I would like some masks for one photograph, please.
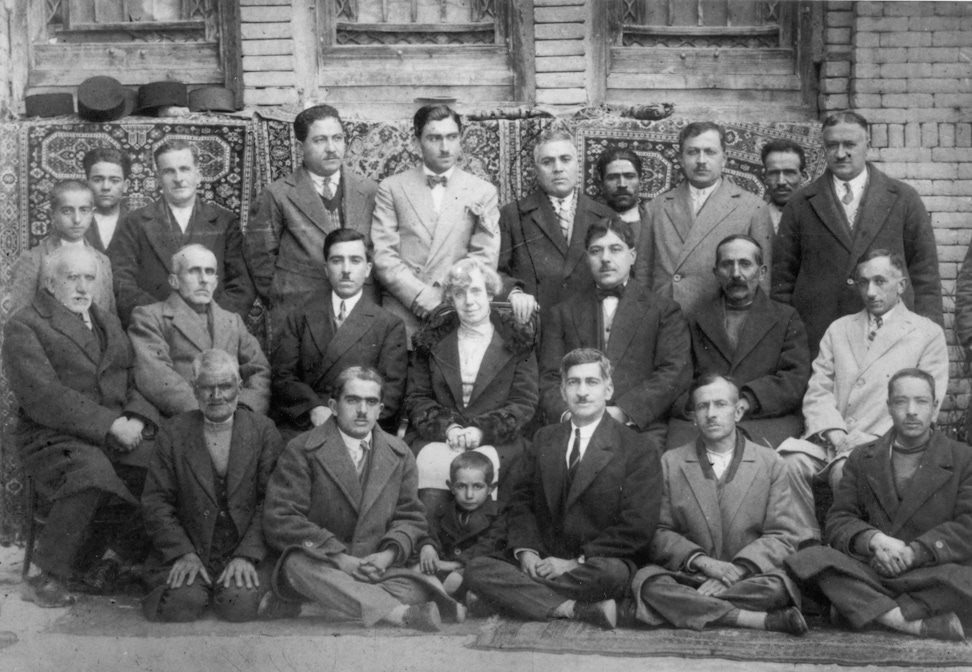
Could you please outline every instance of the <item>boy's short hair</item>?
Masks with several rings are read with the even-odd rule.
[[[49,205],[52,211],[60,205],[60,201],[64,194],[72,192],[86,192],[90,194],[93,200],[95,196],[92,187],[86,182],[75,179],[68,179],[57,182],[53,187],[49,196]]]
[[[131,159],[127,152],[111,147],[98,147],[87,152],[83,158],[82,163],[85,172],[86,180],[90,178],[91,170],[96,163],[108,163],[115,164],[121,167],[124,179],[129,179],[131,171]]]
[[[454,482],[458,471],[462,469],[474,469],[479,470],[483,473],[487,485],[492,485],[495,477],[494,467],[492,461],[485,455],[481,453],[473,451],[466,451],[458,454],[453,460],[450,465],[450,482]]]

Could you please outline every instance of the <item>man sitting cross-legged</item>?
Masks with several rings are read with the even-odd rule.
[[[152,590],[143,602],[143,611],[150,621],[194,621],[210,603],[219,617],[235,622],[256,619],[260,597],[269,590],[272,562],[268,562],[263,537],[263,503],[266,486],[283,442],[272,421],[238,406],[242,384],[237,360],[223,350],[205,350],[192,363],[192,385],[200,409],[180,414],[162,425],[142,496],[142,511],[154,548],[145,571]]]
[[[664,493],[659,521],[649,552],[654,563],[640,569],[632,585],[639,602],[638,619],[650,625],[670,624],[678,628],[702,629],[709,625],[775,630],[802,636],[808,629],[799,609],[799,591],[782,570],[783,559],[793,553],[809,522],[805,508],[794,506],[785,465],[775,451],[749,441],[735,428],[744,413],[738,387],[728,377],[707,373],[694,381],[690,398],[700,436],[697,440],[669,451],[662,458]]]
[[[965,637],[959,616],[972,617],[972,452],[967,445],[951,440],[931,426],[937,414],[936,379],[921,369],[903,369],[893,375],[888,385],[888,406],[894,426],[879,439],[854,450],[849,457],[825,523],[825,546],[807,548],[785,561],[793,575],[816,584],[833,605],[832,617],[844,617],[855,629],[874,623],[909,635],[959,641]]]
[[[570,421],[540,429],[523,458],[507,513],[508,538],[505,557],[478,557],[468,564],[465,577],[468,588],[467,602],[471,608],[477,600],[532,620],[563,618],[584,620],[612,630],[617,624],[618,611],[616,601],[625,598],[634,568],[647,560],[648,545],[656,525],[662,491],[658,452],[649,438],[621,425],[605,409],[613,390],[610,361],[595,349],[577,349],[566,354],[561,365],[561,392],[571,412]]]
[[[427,531],[424,509],[417,495],[417,471],[412,453],[404,443],[375,426],[382,407],[383,378],[372,368],[352,366],[337,378],[329,405],[333,415],[322,425],[291,440],[280,458],[267,490],[264,527],[269,545],[283,554],[274,572],[272,597],[261,607],[261,616],[278,614],[284,601],[313,600],[323,607],[329,618],[359,620],[368,628],[379,622],[429,631],[439,630],[441,606],[447,619],[462,620],[466,610],[442,593],[438,602],[430,601],[436,596],[421,573],[402,569]]]

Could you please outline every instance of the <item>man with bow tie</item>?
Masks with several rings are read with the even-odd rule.
[[[518,479],[507,510],[507,547],[499,557],[480,556],[467,565],[465,580],[471,592],[466,595],[471,611],[483,604],[530,620],[573,619],[612,629],[619,625],[619,602],[625,599],[633,572],[640,563],[646,563],[648,547],[658,521],[663,485],[658,450],[651,440],[616,422],[606,404],[613,394],[612,365],[599,350],[584,348],[570,351],[562,359],[559,367],[560,393],[570,412],[570,420],[541,428],[523,458]],[[620,605],[621,614],[633,612],[627,604]]]
[[[219,281],[215,254],[201,244],[187,245],[174,254],[171,262],[172,272],[169,277],[171,292],[167,300],[135,308],[128,331],[136,356],[135,378],[140,391],[166,418],[200,408],[192,387],[193,361],[201,352],[215,348],[229,353],[238,363],[242,382],[239,403],[252,412],[266,415],[269,409],[270,395],[270,365],[257,340],[247,329],[241,317],[220,307],[213,299]]]
[[[338,229],[350,229],[369,235],[378,184],[371,179],[357,174],[343,164],[347,146],[343,123],[337,110],[329,105],[318,105],[299,112],[293,123],[294,136],[301,147],[303,162],[300,168],[269,185],[253,203],[247,229],[247,259],[258,296],[269,309],[272,333],[275,339],[284,327],[287,316],[313,297],[324,296],[331,290],[326,273],[326,262],[322,254],[325,236]],[[379,294],[369,274],[364,295],[378,303]]]
[[[906,260],[905,277],[908,283],[903,299],[907,308],[943,326],[942,297],[936,242],[929,216],[917,192],[911,186],[887,176],[866,160],[869,144],[867,121],[854,111],[834,113],[824,121],[822,135],[827,168],[822,176],[802,189],[790,199],[782,215],[773,251],[772,270],[772,299],[794,306],[807,328],[811,358],[816,356],[821,338],[831,323],[841,316],[850,315],[865,307],[855,289],[854,272],[858,259],[871,250],[881,248],[896,253]]]
[[[603,351],[614,367],[613,392],[607,403],[607,412],[618,421],[643,432],[650,429],[660,446],[667,431],[668,414],[674,400],[688,388],[692,375],[690,341],[686,320],[675,302],[649,291],[631,279],[631,268],[635,261],[631,225],[615,217],[592,222],[585,235],[586,261],[594,282],[553,308],[549,322],[544,326],[540,354],[540,375],[541,407],[549,424],[569,419],[570,411],[559,390],[560,361],[567,352],[577,348],[597,348]]]
[[[382,284],[382,305],[404,321],[410,339],[418,324],[443,302],[442,281],[455,262],[465,258],[476,258],[489,268],[496,269],[500,245],[497,190],[492,184],[463,170],[456,165],[461,153],[461,117],[448,106],[422,106],[414,116],[414,134],[424,164],[387,178],[379,185],[371,232],[375,247],[375,269]]]
[[[771,267],[771,254],[774,231],[769,219],[763,212],[765,205],[761,199],[736,185],[724,174],[726,159],[726,130],[713,122],[694,122],[685,126],[679,134],[680,159],[684,180],[675,188],[659,196],[649,204],[645,233],[639,240],[635,279],[653,291],[677,302],[689,318],[697,311],[700,303],[719,294],[719,286],[710,270],[718,242],[731,234],[746,234],[757,240],[764,251],[767,265]],[[770,290],[768,274],[761,283],[765,292]]]
[[[104,560],[114,562],[124,555],[119,544],[141,524],[137,515],[138,498],[151,453],[158,412],[134,387],[132,348],[117,318],[92,303],[92,290],[97,281],[100,265],[91,247],[71,246],[56,249],[43,260],[42,283],[31,304],[16,313],[4,327],[3,358],[12,391],[21,407],[14,438],[24,468],[39,493],[53,504],[37,543],[34,562],[43,572],[27,581],[23,597],[44,607],[63,607],[75,601],[66,587],[73,577],[80,552],[94,532],[92,522],[103,507],[125,508],[125,529],[112,534]]]

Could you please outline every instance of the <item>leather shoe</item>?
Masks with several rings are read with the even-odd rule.
[[[614,630],[617,626],[618,616],[616,600],[611,599],[592,603],[588,603],[576,602],[574,608],[574,619],[593,624],[605,630]]]
[[[438,632],[441,628],[441,619],[438,607],[434,602],[428,602],[423,604],[409,606],[403,616],[403,626],[426,632]]]
[[[467,615],[474,618],[487,618],[497,613],[489,603],[481,598],[472,591],[467,591],[465,598],[465,603],[467,611]]]
[[[108,558],[98,561],[81,579],[81,589],[92,594],[99,595],[106,595],[112,592],[119,575],[119,564],[116,560]]]
[[[965,640],[962,624],[955,613],[949,612],[950,613],[941,614],[923,619],[920,628],[920,633],[921,637],[960,642]]]
[[[22,593],[22,599],[44,608],[61,608],[73,605],[77,600],[76,596],[70,593],[61,581],[50,574],[45,573],[26,580]]]
[[[262,620],[273,620],[300,617],[302,603],[283,600],[271,590],[264,594],[260,601],[257,611],[257,617]]]
[[[800,610],[795,605],[785,609],[768,612],[765,622],[765,629],[768,631],[783,632],[798,636],[805,635],[809,630],[806,622]]]
[[[619,627],[634,628],[641,625],[636,616],[637,612],[637,605],[634,599],[628,597],[617,603],[617,624]]]

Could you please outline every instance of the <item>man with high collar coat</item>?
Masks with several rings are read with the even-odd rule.
[[[648,544],[657,525],[662,492],[659,452],[649,439],[621,425],[607,411],[607,400],[612,396],[611,363],[595,349],[578,349],[566,354],[561,363],[561,392],[571,411],[571,420],[539,429],[521,464],[518,478],[506,515],[508,533],[505,553],[498,557],[476,557],[467,566],[465,578],[471,593],[466,596],[470,609],[478,601],[532,620],[561,618],[583,620],[611,630],[618,625],[619,601],[624,601],[634,568],[647,561]]]
[[[497,190],[493,185],[455,166],[460,154],[461,118],[447,106],[424,106],[414,115],[414,133],[424,164],[382,180],[377,193],[371,234],[375,245],[375,268],[382,285],[382,306],[404,320],[409,338],[428,315],[442,303],[442,281],[455,262],[465,258],[476,258],[489,268],[496,269],[500,245]]]
[[[112,263],[119,316],[126,327],[134,307],[166,300],[171,290],[168,280],[172,256],[185,245],[197,243],[209,248],[217,258],[217,274],[222,282],[214,297],[221,307],[245,317],[253,304],[255,292],[244,258],[244,242],[238,219],[233,213],[198,197],[197,190],[201,178],[195,146],[184,140],[175,139],[164,142],[155,151],[154,155],[162,197],[152,204],[128,213],[120,223],[108,247],[108,256]]]
[[[577,348],[597,348],[603,351],[614,369],[612,397],[608,401],[607,412],[618,421],[642,432],[649,430],[661,445],[667,431],[667,422],[672,404],[688,387],[691,380],[691,343],[685,318],[675,302],[649,291],[631,279],[630,271],[635,259],[631,226],[619,219],[607,219],[592,223],[586,234],[587,263],[594,280],[586,288],[553,308],[548,324],[542,327],[542,342],[540,352],[540,383],[541,405],[547,424],[566,420],[568,407],[559,390],[559,362],[566,353]]]
[[[294,120],[294,136],[302,148],[303,164],[299,169],[269,185],[253,203],[246,233],[247,260],[258,297],[269,308],[272,331],[276,337],[284,327],[288,315],[312,298],[326,295],[331,289],[325,270],[326,261],[322,254],[325,237],[334,230],[348,228],[367,235],[370,231],[378,184],[371,179],[358,175],[343,164],[346,148],[346,139],[339,111],[328,105],[318,105],[302,111]],[[379,293],[370,274],[364,291],[371,301],[378,302]]]
[[[718,295],[719,286],[712,274],[710,265],[719,241],[732,234],[747,234],[759,242],[770,268],[774,232],[769,219],[763,213],[765,205],[758,197],[733,184],[723,173],[726,160],[726,131],[720,126],[710,122],[693,122],[681,130],[679,139],[681,166],[685,179],[675,188],[659,196],[648,205],[648,234],[639,239],[634,277],[654,292],[677,302],[687,317],[693,316],[701,302]],[[769,276],[762,281],[764,291],[770,291]]]
[[[906,278],[910,282],[903,298],[907,308],[944,326],[942,296],[936,243],[929,216],[917,192],[905,183],[890,178],[866,161],[869,140],[867,120],[853,112],[841,112],[830,116],[823,122],[823,140],[828,168],[822,176],[793,196],[784,210],[774,246],[772,269],[772,298],[797,309],[807,329],[811,358],[815,357],[824,333],[837,318],[855,313],[865,307],[856,289],[853,276],[858,260],[870,250],[882,248],[901,255],[906,261]]]

